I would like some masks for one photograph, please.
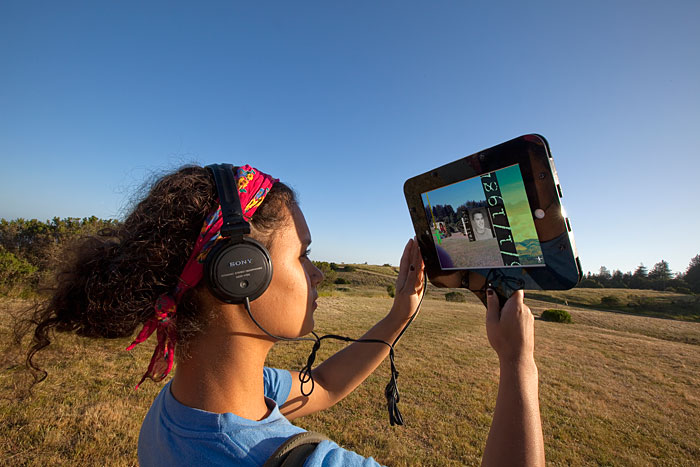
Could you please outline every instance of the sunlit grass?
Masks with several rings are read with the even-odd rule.
[[[573,325],[536,321],[536,356],[540,378],[540,398],[547,459],[553,465],[590,464],[617,465],[691,465],[700,463],[700,346],[700,323],[665,320],[565,306],[573,318]],[[431,290],[420,316],[398,345],[396,359],[400,374],[401,408],[407,425],[400,427],[389,427],[383,392],[389,377],[388,363],[383,364],[358,390],[330,410],[297,421],[298,425],[324,433],[343,446],[390,465],[472,465],[479,464],[494,409],[498,379],[498,361],[485,336],[483,305],[471,296],[466,303],[445,302],[444,291]],[[24,371],[6,361],[0,374],[0,465],[134,465],[140,423],[161,385],[145,383],[138,392],[132,389],[150,358],[151,346],[139,346],[132,352],[123,351],[129,340],[108,341],[83,339],[63,334],[38,360],[49,372],[48,380],[36,386],[32,396],[20,398]],[[350,285],[348,292],[334,292],[320,299],[315,318],[318,332],[337,333],[358,337],[385,314],[393,303],[378,284],[368,288]],[[310,349],[309,343],[276,345],[269,357],[269,365],[297,369],[303,365]],[[317,362],[339,349],[341,344],[324,341]],[[8,314],[3,312],[0,341],[3,346],[8,342]],[[536,315],[553,304],[539,301],[529,301]],[[10,308],[17,311],[22,302],[12,302]]]

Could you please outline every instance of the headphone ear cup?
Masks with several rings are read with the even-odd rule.
[[[246,297],[250,301],[255,300],[265,292],[271,281],[273,272],[271,259],[268,250],[257,241],[244,236],[241,240],[235,242],[227,241],[219,242],[206,257],[205,268],[208,286],[213,295],[223,302],[236,304],[245,302]]]

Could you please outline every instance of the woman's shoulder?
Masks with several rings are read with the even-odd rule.
[[[139,439],[138,454],[140,464],[145,466],[186,465],[204,464],[211,465],[222,465],[228,463],[239,465],[260,465],[288,438],[305,430],[291,424],[280,412],[273,400],[268,400],[270,414],[262,420],[251,420],[240,417],[232,413],[213,413],[186,406],[177,401],[170,392],[168,383],[163,389],[154,402],[142,425]]]
[[[292,436],[305,431],[289,422],[280,412],[277,404],[271,404],[271,413],[266,419],[255,421],[244,419],[233,414],[216,414],[184,406],[171,396],[168,383],[155,400],[145,419],[140,433],[138,454],[141,466],[199,463],[204,459],[210,464],[237,462],[241,465],[262,465],[280,445]],[[378,465],[372,458],[368,459],[342,448],[332,441],[322,441],[307,459],[306,466],[374,466]],[[266,385],[276,386],[275,378],[285,379],[285,370],[265,369]]]
[[[291,373],[287,370],[268,367],[263,367],[264,387],[264,392],[266,397],[273,400],[278,406],[282,406],[286,402],[291,390],[292,384],[292,380]]]
[[[366,458],[352,451],[347,450],[341,447],[333,441],[328,440],[320,442],[316,449],[311,454],[304,465],[307,467],[318,466],[339,466],[362,467],[374,467],[379,465],[372,457]]]

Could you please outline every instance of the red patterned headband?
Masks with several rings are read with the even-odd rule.
[[[175,315],[177,305],[185,292],[198,284],[203,277],[203,269],[207,254],[215,243],[222,238],[220,234],[223,219],[220,206],[207,217],[199,235],[193,251],[179,278],[179,280],[172,293],[162,295],[156,300],[154,316],[147,321],[135,339],[125,350],[131,350],[138,344],[144,342],[155,330],[157,334],[157,344],[147,370],[137,385],[136,390],[147,377],[155,381],[160,381],[168,375],[173,366],[176,341]],[[273,184],[279,180],[247,165],[238,168],[236,173],[237,187],[244,219],[249,221],[268,193]]]

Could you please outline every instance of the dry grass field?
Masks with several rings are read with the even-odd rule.
[[[700,465],[700,323],[651,318],[579,307],[555,306],[571,311],[573,325],[536,321],[536,360],[539,368],[541,408],[547,459],[554,465]],[[472,297],[465,303],[445,302],[444,291],[431,288],[418,318],[397,347],[396,363],[400,372],[401,408],[407,425],[393,428],[388,423],[383,391],[389,376],[388,363],[381,366],[358,390],[330,410],[297,421],[300,426],[325,433],[341,445],[389,465],[477,465],[480,461],[495,404],[499,364],[485,337],[483,305]],[[59,334],[55,343],[37,359],[49,372],[48,380],[36,386],[31,396],[21,395],[27,376],[12,354],[3,359],[0,375],[0,465],[135,465],[139,425],[160,385],[146,382],[138,392],[132,389],[150,358],[151,345],[138,346],[132,353],[123,351],[129,340],[96,341]],[[329,291],[320,298],[316,315],[317,331],[358,336],[384,315],[391,305],[384,284],[395,273],[392,268],[357,266],[367,270],[348,273],[348,277],[376,277],[373,283],[344,287],[347,291]],[[309,343],[286,343],[276,346],[269,358],[269,365],[299,369],[310,351]],[[4,348],[9,340],[10,315],[21,309],[23,302],[3,301],[0,319],[0,343]],[[326,340],[319,354],[318,362],[341,346]],[[536,315],[553,305],[545,301],[529,300]]]

